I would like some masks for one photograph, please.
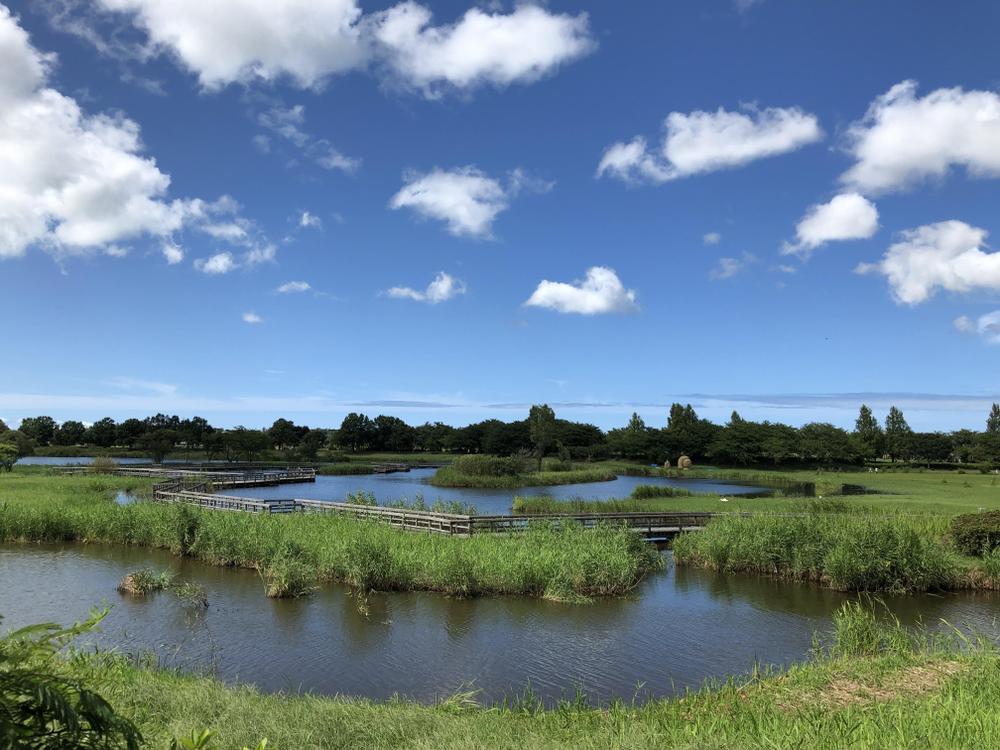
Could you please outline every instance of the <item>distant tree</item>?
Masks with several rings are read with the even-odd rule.
[[[613,454],[627,459],[648,461],[658,460],[657,431],[651,430],[638,413],[633,413],[627,425],[623,428],[609,431],[606,438],[609,449]]]
[[[204,439],[207,435],[212,433],[214,429],[207,420],[199,416],[195,416],[190,419],[181,420],[179,430],[184,441],[192,445],[203,445]]]
[[[0,442],[0,467],[8,472],[12,470],[13,466],[18,459],[18,448],[12,443],[4,442]]]
[[[729,422],[716,436],[709,449],[709,456],[724,463],[748,466],[763,462],[765,457],[765,442],[768,432],[768,425],[745,420],[734,410]]]
[[[2,419],[0,419],[0,433],[8,432],[10,428],[6,425]]]
[[[87,430],[86,441],[92,444],[101,447],[110,447],[116,444],[117,440],[117,427],[114,420],[108,416],[92,424],[92,426]]]
[[[148,432],[141,436],[136,442],[137,447],[150,453],[154,463],[159,464],[165,459],[174,448],[180,437],[179,433],[173,430],[163,429]]]
[[[249,429],[243,426],[238,426],[227,433],[227,459],[232,460],[232,455],[237,455],[251,463],[260,453],[268,449],[271,444],[269,436],[263,431]]]
[[[537,459],[539,471],[541,470],[542,460],[546,452],[554,445],[556,437],[556,420],[554,410],[546,404],[533,405],[530,410],[528,420],[529,434]]]
[[[37,445],[43,446],[51,443],[55,435],[57,424],[53,418],[48,416],[40,416],[22,419],[19,430],[26,435]]]
[[[60,425],[55,434],[53,440],[54,445],[69,446],[81,444],[83,441],[86,433],[86,429],[82,422],[71,420],[67,420]]]
[[[908,438],[912,431],[907,423],[901,410],[892,405],[887,415],[885,423],[885,431],[886,449],[890,457],[894,461],[904,455]]]
[[[369,449],[373,442],[375,437],[375,429],[372,420],[364,414],[350,413],[344,419],[338,432],[338,440],[341,446],[355,452]]]
[[[859,456],[856,447],[849,434],[845,430],[827,423],[809,423],[799,429],[800,453],[803,459],[827,465],[851,464],[857,462]]]
[[[986,428],[986,432],[992,434],[1000,434],[1000,403],[993,403],[990,413],[987,420]]]
[[[865,458],[872,459],[878,458],[882,453],[884,445],[884,435],[880,425],[868,405],[862,404],[860,408],[858,417],[855,423],[855,435],[859,443]]]
[[[139,437],[147,432],[147,425],[145,421],[134,418],[130,418],[125,420],[116,427],[116,442],[130,448],[134,446]]]
[[[8,430],[2,434],[2,442],[12,445],[17,449],[17,459],[28,456],[33,455],[35,446],[33,441],[29,437],[19,430]]]
[[[952,452],[951,459],[959,463],[968,463],[976,460],[977,447],[981,436],[981,433],[966,429],[953,432],[950,436],[952,447]]]
[[[954,450],[954,444],[952,436],[941,432],[925,433],[915,433],[909,434],[906,444],[907,459],[928,462],[946,462],[952,457]]]
[[[284,418],[277,418],[267,432],[275,448],[280,450],[287,447],[293,447],[298,445],[303,433],[292,421]]]
[[[227,438],[226,431],[218,430],[204,436],[202,444],[206,455],[207,460],[212,461],[218,457],[224,455],[226,451]]]

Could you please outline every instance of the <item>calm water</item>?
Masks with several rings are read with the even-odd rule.
[[[90,456],[76,457],[40,456],[27,456],[19,459],[17,463],[23,465],[61,466],[84,465],[88,465],[94,462],[94,457]],[[112,459],[117,463],[122,464],[137,464],[150,463],[150,459],[145,458],[121,457]]]
[[[542,495],[562,499],[578,497],[588,499],[627,498],[636,486],[642,484],[654,484],[685,488],[693,492],[735,495],[762,492],[763,488],[714,481],[623,476],[611,481],[541,487],[528,487],[517,489],[441,488],[430,485],[428,481],[435,469],[414,469],[408,472],[385,474],[339,476],[318,476],[315,483],[294,484],[271,487],[243,488],[232,493],[240,496],[269,499],[285,499],[292,498],[343,501],[348,493],[363,491],[373,493],[380,504],[386,504],[396,500],[414,500],[421,495],[429,505],[438,499],[473,504],[480,514],[509,514],[514,495]]]
[[[0,611],[5,629],[42,621],[64,622],[85,616],[89,607],[105,602],[114,606],[96,641],[129,653],[154,651],[165,665],[213,671],[227,681],[251,681],[266,690],[304,690],[385,698],[395,693],[430,701],[472,683],[487,701],[518,692],[528,685],[549,701],[582,688],[594,699],[632,698],[641,682],[640,696],[669,695],[707,679],[747,672],[756,663],[783,665],[806,656],[814,631],[827,631],[833,610],[849,597],[809,586],[671,567],[651,578],[627,600],[600,601],[591,605],[564,605],[522,598],[456,600],[433,594],[403,593],[369,595],[366,615],[344,587],[327,586],[308,600],[267,600],[256,573],[211,567],[148,550],[77,545],[0,547]],[[921,616],[929,624],[941,618],[997,635],[1000,598],[994,594],[959,594],[887,599],[887,603],[905,623]],[[205,587],[210,604],[207,610],[191,610],[167,592],[136,600],[119,595],[114,588],[125,573],[144,567],[170,570]]]

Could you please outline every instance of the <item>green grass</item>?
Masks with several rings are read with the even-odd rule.
[[[366,590],[431,590],[453,595],[525,595],[565,601],[583,601],[589,597],[621,595],[631,590],[647,573],[663,564],[659,555],[633,533],[617,528],[586,530],[575,524],[534,526],[523,534],[481,535],[466,538],[404,532],[376,522],[324,514],[248,514],[205,511],[187,506],[140,502],[120,507],[109,498],[114,490],[135,486],[137,480],[100,476],[63,476],[18,470],[0,478],[0,542],[95,542],[162,548],[221,566],[235,566],[260,570],[266,592],[272,596],[295,596],[324,581],[342,582]]]
[[[465,749],[531,750],[540,748],[645,750],[649,748],[696,749],[761,748],[827,750],[846,748],[949,748],[975,750],[1000,745],[1000,657],[985,643],[904,631],[896,622],[881,623],[865,608],[850,605],[836,614],[831,642],[807,661],[782,672],[761,672],[713,684],[675,698],[636,703],[619,701],[598,709],[580,698],[545,707],[529,695],[491,706],[478,706],[474,693],[460,694],[431,706],[398,699],[384,702],[338,697],[262,693],[250,686],[227,686],[216,679],[134,666],[120,657],[102,655],[77,658],[71,667],[107,698],[119,712],[137,722],[150,748],[165,748],[172,738],[212,728],[220,748],[254,747],[264,737],[275,750],[342,748],[453,750]]]
[[[613,481],[617,475],[612,471],[601,468],[582,468],[565,471],[526,472],[521,474],[504,476],[479,476],[466,474],[456,470],[453,466],[446,466],[437,470],[429,484],[442,487],[518,489],[523,487],[546,486],[607,481]]]
[[[864,513],[815,512],[798,515],[755,514],[748,516],[726,516],[713,519],[703,531],[682,535],[674,542],[674,558],[678,565],[695,565],[727,572],[759,574],[818,582],[839,590],[909,592],[977,587],[993,588],[1000,582],[992,578],[988,569],[960,555],[949,543],[947,518],[939,515],[898,515],[884,512]]]

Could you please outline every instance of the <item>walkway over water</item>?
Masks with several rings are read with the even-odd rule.
[[[178,486],[189,486],[196,484],[207,490],[232,489],[251,487],[263,487],[316,481],[316,469],[307,467],[273,468],[236,468],[229,466],[211,466],[207,468],[198,465],[186,466],[151,465],[118,466],[110,472],[117,476],[146,477],[165,479]],[[92,470],[88,466],[60,469],[64,473],[73,474],[88,473]]]
[[[504,533],[522,531],[532,522],[573,521],[591,529],[601,523],[626,526],[649,539],[664,539],[685,531],[699,530],[716,514],[709,512],[652,512],[507,515],[468,515],[306,499],[262,500],[236,496],[214,494],[208,481],[194,485],[184,477],[154,485],[153,497],[156,501],[188,504],[211,510],[257,513],[331,513],[380,522],[405,530],[461,536],[486,533]]]

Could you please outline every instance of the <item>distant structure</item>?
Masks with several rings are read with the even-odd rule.
[[[690,469],[693,464],[692,460],[686,455],[682,455],[677,462],[677,468],[682,469]]]

